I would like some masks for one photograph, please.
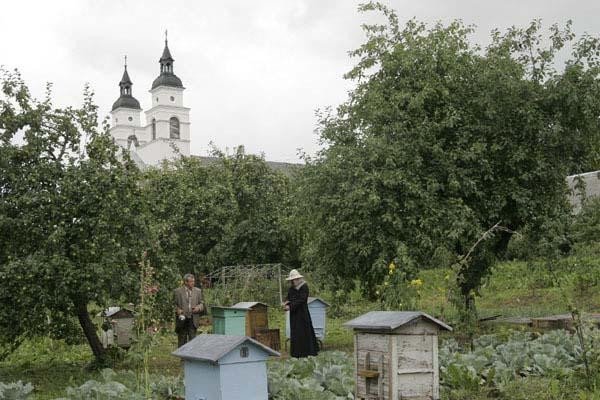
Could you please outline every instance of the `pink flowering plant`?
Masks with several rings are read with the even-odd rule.
[[[144,251],[139,265],[140,269],[139,282],[140,284],[138,296],[139,302],[135,308],[136,314],[136,320],[137,336],[130,350],[127,354],[126,361],[135,369],[138,391],[150,396],[151,390],[151,385],[149,372],[150,356],[151,350],[157,341],[157,335],[159,320],[157,313],[157,297],[160,287],[155,278],[155,270],[151,265],[147,251]]]

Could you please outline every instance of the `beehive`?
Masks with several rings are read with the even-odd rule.
[[[308,297],[307,303],[315,335],[321,341],[325,339],[326,333],[326,319],[327,309],[330,305],[322,299],[315,297]],[[290,339],[290,331],[289,312],[286,312],[286,337]]]
[[[279,329],[269,329],[268,324],[268,305],[258,302],[241,302],[231,306],[234,308],[246,310],[245,327],[245,335],[257,340],[266,346],[278,351],[280,348],[280,340]]]
[[[184,359],[184,374],[185,400],[268,400],[266,360],[271,356],[280,356],[277,352],[248,337],[243,336],[213,335],[204,334],[198,336],[178,349],[171,354]]]
[[[213,333],[225,335],[246,336],[246,310],[237,308],[230,307],[212,306],[211,309],[213,328]]]
[[[108,309],[103,311],[100,315],[106,318],[110,321],[114,321],[114,337],[115,337],[117,346],[127,348],[131,346],[131,341],[134,335],[134,313],[131,311],[124,308],[116,307],[109,307]],[[107,337],[107,345],[110,341]]]
[[[257,332],[264,329],[268,329],[268,305],[258,302],[240,302],[232,306],[232,308],[241,309],[246,310],[245,329],[245,335],[256,339]]]
[[[425,313],[419,312],[372,311],[344,324],[344,326],[354,329],[354,353],[356,385],[355,390],[355,400],[390,400],[411,399],[416,400],[439,399],[438,333],[443,330],[451,331],[451,327]]]

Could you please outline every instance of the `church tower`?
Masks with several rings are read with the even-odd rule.
[[[120,92],[120,96],[115,102],[112,107],[111,113],[112,119],[112,125],[110,132],[118,144],[125,148],[129,148],[133,145],[137,147],[140,133],[143,136],[144,130],[141,126],[141,122],[140,118],[141,110],[140,103],[132,95],[132,83],[127,70],[127,63],[125,58],[124,72],[121,81],[119,82]]]
[[[183,98],[184,89],[181,79],[174,74],[174,60],[169,50],[167,38],[165,36],[165,46],[159,62],[160,66],[160,74],[153,82],[150,92],[152,97],[152,107],[146,112],[147,126],[150,141],[160,141],[162,146],[175,147],[177,152],[185,156],[190,156],[190,131],[189,108],[184,107]]]

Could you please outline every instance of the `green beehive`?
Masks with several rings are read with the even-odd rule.
[[[246,311],[248,310],[229,307],[211,306],[212,315],[213,333],[216,334],[220,334],[238,336],[246,336]]]

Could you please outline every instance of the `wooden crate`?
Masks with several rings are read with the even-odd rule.
[[[279,329],[269,329],[264,328],[256,330],[256,340],[270,348],[276,351],[280,351],[280,333]]]

